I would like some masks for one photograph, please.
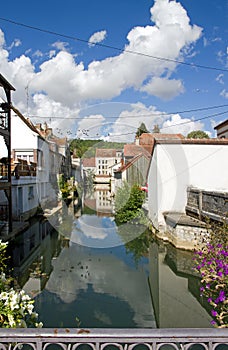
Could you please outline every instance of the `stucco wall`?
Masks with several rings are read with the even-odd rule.
[[[148,194],[149,212],[149,216],[156,228],[165,224],[162,212],[171,211],[184,212],[187,201],[187,186],[199,188],[210,191],[228,191],[228,145],[208,144],[156,144],[148,176],[148,182],[149,190]]]
[[[11,133],[11,149],[18,149],[16,148],[25,149],[37,149],[37,134],[30,129],[18,116],[12,116]]]

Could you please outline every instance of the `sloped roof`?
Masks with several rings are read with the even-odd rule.
[[[105,158],[117,157],[116,156],[116,149],[98,149],[97,147],[96,152],[96,157]]]
[[[6,79],[1,73],[0,76],[0,87],[1,85],[4,89],[11,90],[15,91],[16,90]]]
[[[154,133],[143,133],[139,138],[139,142],[140,146],[144,147],[147,151],[148,152],[151,154],[153,149],[155,140],[163,140],[178,139],[176,140],[184,139],[184,136],[181,134],[172,134]]]
[[[82,159],[83,168],[84,167],[95,167],[96,165],[95,161],[95,157],[90,157],[92,158],[86,158]]]
[[[68,142],[67,143],[67,139],[66,137],[62,138],[57,138],[59,137],[53,135],[47,140],[50,141],[54,142],[59,146],[67,146]]]
[[[117,173],[120,172],[122,172],[130,167],[140,158],[144,156],[144,157],[148,159],[149,162],[150,157],[147,153],[143,152],[139,154],[138,154],[127,163],[120,167],[119,169],[113,171]]]
[[[228,139],[226,138],[220,138],[206,139],[208,138],[202,139],[186,139],[188,138],[180,140],[174,139],[170,139],[162,140],[156,139],[156,144],[192,144],[213,145],[228,145]]]
[[[213,128],[216,130],[221,127],[228,125],[228,119],[226,119],[226,120],[222,122]]]
[[[127,157],[134,157],[140,154],[140,153],[144,153],[146,154],[148,153],[146,149],[143,147],[139,145],[131,144],[125,144],[124,147],[124,156]],[[148,155],[149,157],[149,154]]]

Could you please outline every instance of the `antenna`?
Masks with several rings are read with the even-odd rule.
[[[26,94],[26,104],[27,114],[27,118],[29,116],[28,113],[29,99],[29,91],[28,93],[29,87],[29,81],[26,87],[25,86]]]

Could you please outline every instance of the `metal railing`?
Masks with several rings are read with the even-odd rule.
[[[227,350],[228,348],[228,329],[218,329],[214,328],[210,329],[122,329],[76,329],[68,328],[55,329],[48,328],[44,329],[0,329],[0,350],[18,350],[23,349],[40,350],[53,349],[54,344],[54,349],[67,350],[85,349],[100,350],[108,350],[112,349],[127,350],[142,350],[146,349],[153,350],[173,350]]]

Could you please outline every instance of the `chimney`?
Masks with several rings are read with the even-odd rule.
[[[42,131],[42,124],[41,123],[37,123],[36,125],[35,123],[35,127],[40,131]]]

